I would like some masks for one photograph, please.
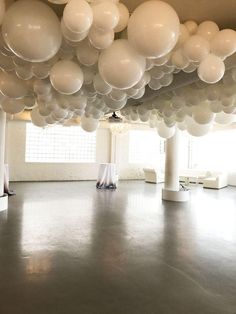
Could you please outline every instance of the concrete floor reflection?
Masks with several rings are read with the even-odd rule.
[[[0,214],[0,314],[7,314],[81,314],[153,314],[187,314],[236,314],[236,188],[229,188],[219,191],[203,190],[201,186],[193,188],[191,201],[187,204],[177,204],[161,201],[161,185],[154,185],[136,181],[120,182],[117,191],[96,190],[94,182],[36,183],[19,183],[14,185],[17,195],[10,198],[10,206],[8,211]]]

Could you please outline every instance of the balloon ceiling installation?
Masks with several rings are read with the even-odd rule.
[[[149,122],[151,127],[156,127],[161,137],[168,138],[174,134],[176,127],[196,136],[205,135],[211,128],[212,122],[221,123],[230,123],[234,120],[235,104],[236,71],[225,74],[225,59],[236,52],[236,34],[234,30],[228,29],[219,30],[218,25],[212,21],[206,21],[199,24],[193,21],[187,21],[181,25],[176,11],[166,2],[155,0],[147,1],[138,6],[131,15],[125,5],[116,0],[48,0],[48,4],[39,0],[20,0],[13,2],[6,10],[4,1],[0,0],[0,23],[1,27],[0,44],[0,102],[2,110],[10,114],[20,113],[24,110],[31,110],[32,123],[40,127],[57,124],[64,124],[70,119],[80,117],[82,128],[89,132],[96,130],[102,117],[109,112],[119,110],[130,121]],[[200,83],[157,96],[162,87],[171,85],[175,76],[181,71],[186,73],[197,72]],[[147,88],[153,90],[156,96],[154,100],[146,102],[141,101]],[[60,16],[52,9],[58,5],[64,9]],[[139,105],[130,105],[130,99],[136,99]]]

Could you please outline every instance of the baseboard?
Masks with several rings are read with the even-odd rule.
[[[0,212],[6,210],[7,210],[8,206],[8,196],[9,195],[5,194],[1,197],[0,198]]]

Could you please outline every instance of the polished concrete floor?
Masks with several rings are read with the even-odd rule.
[[[18,183],[11,186],[18,194],[10,198],[9,211],[0,213],[0,314],[167,314],[236,314],[236,188],[230,187],[219,191],[211,190],[203,190],[201,186],[193,187],[191,201],[187,204],[162,203],[160,197],[161,185],[146,184],[140,181],[120,182],[117,191],[95,190],[95,182],[35,183]]]

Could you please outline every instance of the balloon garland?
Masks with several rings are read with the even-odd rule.
[[[234,30],[228,29],[219,30],[218,25],[212,21],[205,21],[198,25],[193,21],[187,21],[181,25],[176,11],[167,3],[156,0],[147,1],[138,6],[130,16],[125,5],[115,0],[96,0],[90,3],[84,0],[47,0],[53,4],[64,5],[63,15],[59,18],[50,6],[39,0],[17,0],[6,10],[4,1],[0,1],[0,23],[1,27],[0,46],[0,102],[2,110],[10,114],[15,114],[30,108],[32,122],[39,127],[56,124],[64,124],[72,118],[81,117],[81,127],[88,132],[96,130],[102,117],[110,111],[119,110],[130,121],[149,122],[150,127],[156,127],[159,135],[165,138],[172,137],[177,126],[180,130],[186,130],[194,136],[205,135],[211,128],[212,122],[221,123],[233,123],[236,103],[234,91],[236,82],[236,70],[225,75],[225,59],[236,52],[236,34]],[[154,100],[131,106],[127,100],[134,99],[140,102],[147,88],[157,91],[163,87],[171,85],[175,76],[181,71],[187,73],[198,72],[199,83],[159,96],[157,92]]]

